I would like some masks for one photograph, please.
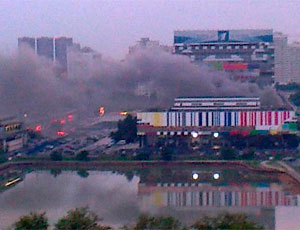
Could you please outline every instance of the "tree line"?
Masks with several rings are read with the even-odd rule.
[[[181,222],[170,216],[153,216],[142,214],[137,220],[135,224],[122,226],[124,230],[156,230],[160,229],[165,230],[185,230],[189,229],[196,230],[223,230],[232,229],[243,230],[241,229],[254,230],[263,229],[262,226],[252,221],[244,214],[236,214],[224,213],[214,217],[204,216],[190,226],[184,226]],[[101,221],[97,215],[86,207],[76,208],[68,211],[66,215],[58,220],[54,225],[54,230],[107,230],[114,229],[110,226],[100,224]],[[29,213],[31,214],[22,216],[13,226],[14,230],[48,230],[50,226],[46,213]]]

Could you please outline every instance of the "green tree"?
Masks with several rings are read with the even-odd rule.
[[[50,159],[54,161],[61,161],[62,160],[62,156],[61,152],[56,151],[52,151],[50,155]]]
[[[248,150],[244,151],[243,155],[240,157],[244,160],[253,160],[255,157],[255,151],[252,149],[246,149]]]
[[[49,225],[48,222],[48,220],[45,213],[38,214],[36,213],[30,213],[30,215],[25,215],[21,217],[20,218],[14,225],[14,229],[17,230],[47,230]]]
[[[88,158],[89,152],[85,150],[84,150],[80,152],[76,155],[75,159],[79,161],[86,161],[90,158]]]
[[[163,147],[161,154],[161,159],[165,161],[171,161],[173,157],[173,155],[172,157],[173,153],[172,150],[168,147]]]
[[[299,106],[300,106],[300,91],[296,92],[296,93],[291,95],[289,98],[289,99],[294,105]]]
[[[226,213],[220,215],[216,217],[204,217],[200,220],[196,222],[192,225],[192,228],[198,230],[227,230],[231,229],[238,230],[245,230],[243,229],[252,230],[258,230],[263,229],[263,227],[252,221],[248,219],[248,217],[244,214],[232,214]]]
[[[168,216],[169,217],[156,217],[145,215],[141,215],[138,220],[136,224],[133,229],[136,230],[145,230],[152,229],[168,230],[172,229],[173,230],[181,229],[181,223],[177,220],[172,217]]]
[[[77,173],[80,177],[85,178],[86,178],[90,175],[89,174],[87,170],[78,170]]]
[[[236,154],[234,149],[230,147],[223,147],[221,150],[221,155],[224,160],[232,160],[236,159]]]
[[[55,230],[106,230],[111,229],[111,227],[98,224],[99,220],[98,216],[93,212],[91,211],[86,207],[82,208],[78,208],[68,211],[67,215],[64,217],[58,220],[58,221],[55,225]]]
[[[50,174],[54,176],[55,178],[62,173],[62,170],[60,169],[51,169],[50,172]]]
[[[4,156],[0,156],[0,164],[3,163],[5,163],[7,160],[8,159]]]
[[[137,136],[137,118],[132,116],[133,115],[128,115],[124,120],[120,120],[118,123],[118,129],[116,132],[112,132],[110,136],[116,142],[120,141],[121,140],[125,140],[127,144],[128,143],[131,143],[135,141]]]

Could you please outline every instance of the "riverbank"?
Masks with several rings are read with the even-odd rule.
[[[203,165],[210,166],[237,166],[256,171],[261,172],[280,173],[284,173],[284,171],[274,168],[260,167],[259,164],[251,164],[245,161],[236,161],[214,160],[191,160],[169,161],[163,161],[159,160],[151,161],[92,161],[62,161],[40,160],[27,160],[25,161],[13,161],[4,163],[0,165],[0,172],[11,168],[22,167],[38,167],[45,168],[43,167],[52,168],[68,168],[73,167],[86,168],[109,167],[140,167],[167,166],[184,166],[182,165],[191,166]]]

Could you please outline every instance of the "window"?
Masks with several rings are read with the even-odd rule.
[[[239,46],[235,46],[235,49],[239,49]]]
[[[226,50],[231,50],[233,48],[230,46],[225,47],[228,49]]]
[[[245,45],[244,44],[243,49],[247,49],[249,47]]]
[[[214,50],[215,48],[215,46],[211,46],[211,49]]]
[[[207,46],[203,46],[203,49],[206,50],[207,48]]]
[[[219,46],[219,49],[222,50],[223,50],[223,46]]]

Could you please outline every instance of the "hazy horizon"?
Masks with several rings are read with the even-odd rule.
[[[89,46],[106,56],[119,59],[123,59],[127,52],[129,47],[142,37],[148,37],[152,40],[159,40],[162,45],[173,45],[173,30],[200,29],[271,29],[285,33],[289,36],[289,42],[300,41],[300,28],[297,23],[300,18],[300,1],[271,1],[267,0],[253,1],[238,0],[234,1],[227,1],[223,0],[217,1],[180,1],[176,0],[168,1],[159,0],[147,1],[143,0],[119,1],[98,1],[94,0],[76,1],[67,0],[63,1],[55,0],[38,1],[34,0],[18,0],[14,1],[2,0],[0,4],[1,13],[0,18],[0,27],[3,32],[0,38],[0,54],[10,53],[17,49],[17,37],[30,36],[34,37],[45,36],[66,36],[73,37],[74,42],[78,42],[83,46]]]

